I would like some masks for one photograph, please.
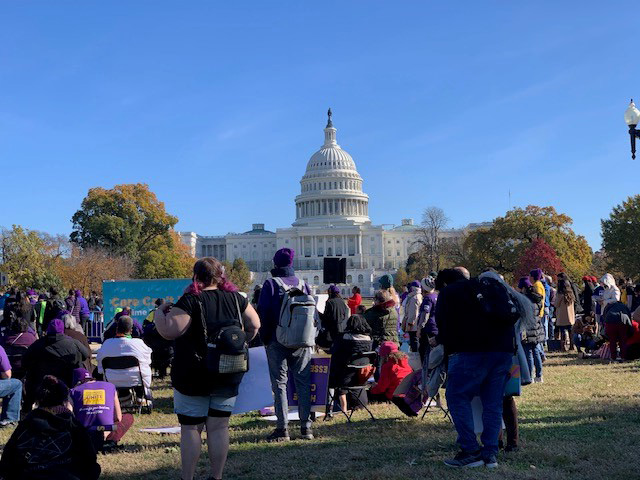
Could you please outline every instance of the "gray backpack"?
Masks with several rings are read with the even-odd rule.
[[[304,282],[299,279],[296,287],[287,285],[278,277],[274,277],[273,279],[279,287],[283,294],[282,302],[279,319],[276,331],[276,339],[282,345],[288,348],[296,348],[311,347],[315,346],[315,340],[317,331],[317,316],[315,300],[311,295],[304,293]]]

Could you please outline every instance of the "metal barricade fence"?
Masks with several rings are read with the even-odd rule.
[[[92,311],[90,314],[90,320],[86,323],[85,328],[85,334],[89,341],[90,342],[99,343],[103,343],[104,323],[104,315],[102,311]]]

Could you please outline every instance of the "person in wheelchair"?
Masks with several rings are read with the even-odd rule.
[[[121,316],[116,322],[116,336],[105,341],[97,353],[98,373],[105,376],[107,380],[119,388],[136,387],[144,398],[148,400],[152,399],[151,388],[152,373],[151,368],[151,355],[152,351],[141,338],[132,338],[134,320],[128,316]],[[104,358],[123,357],[123,356],[134,357],[139,361],[139,368],[135,367],[120,369],[104,369],[103,364]],[[139,386],[139,378],[141,374],[143,386]]]
[[[347,411],[347,399],[345,392],[340,392],[339,388],[351,386],[358,381],[358,370],[348,367],[348,365],[365,365],[369,364],[369,358],[360,354],[372,351],[371,329],[364,316],[357,314],[349,317],[347,321],[345,332],[334,341],[331,351],[332,356],[329,380],[329,387],[338,389],[336,395],[339,400],[342,411]],[[361,355],[360,359],[357,355]]]

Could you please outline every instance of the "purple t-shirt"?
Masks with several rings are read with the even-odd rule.
[[[0,372],[5,372],[11,370],[11,365],[5,350],[1,345],[0,348]]]
[[[77,420],[84,426],[90,430],[97,430],[102,427],[106,430],[110,430],[115,423],[114,416],[116,387],[109,382],[99,381],[85,383],[77,386],[70,390],[70,394],[73,404],[74,414]]]

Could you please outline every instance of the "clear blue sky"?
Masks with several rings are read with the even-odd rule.
[[[370,196],[370,215],[374,223],[398,223],[403,217],[419,218],[425,206],[442,206],[454,227],[495,218],[512,206],[551,205],[574,218],[574,228],[596,248],[600,246],[600,220],[629,195],[638,193],[640,161],[631,162],[623,113],[631,96],[640,97],[638,1],[444,2],[385,2],[367,1],[279,2],[143,1],[128,2],[46,1],[0,3],[0,225],[18,224],[52,233],[69,233],[71,217],[90,187],[145,181],[180,221],[177,228],[209,235],[249,229],[251,223],[264,222],[271,229],[288,226],[294,219],[294,199],[309,156],[322,144],[327,107],[332,106],[340,144],[353,155]]]

